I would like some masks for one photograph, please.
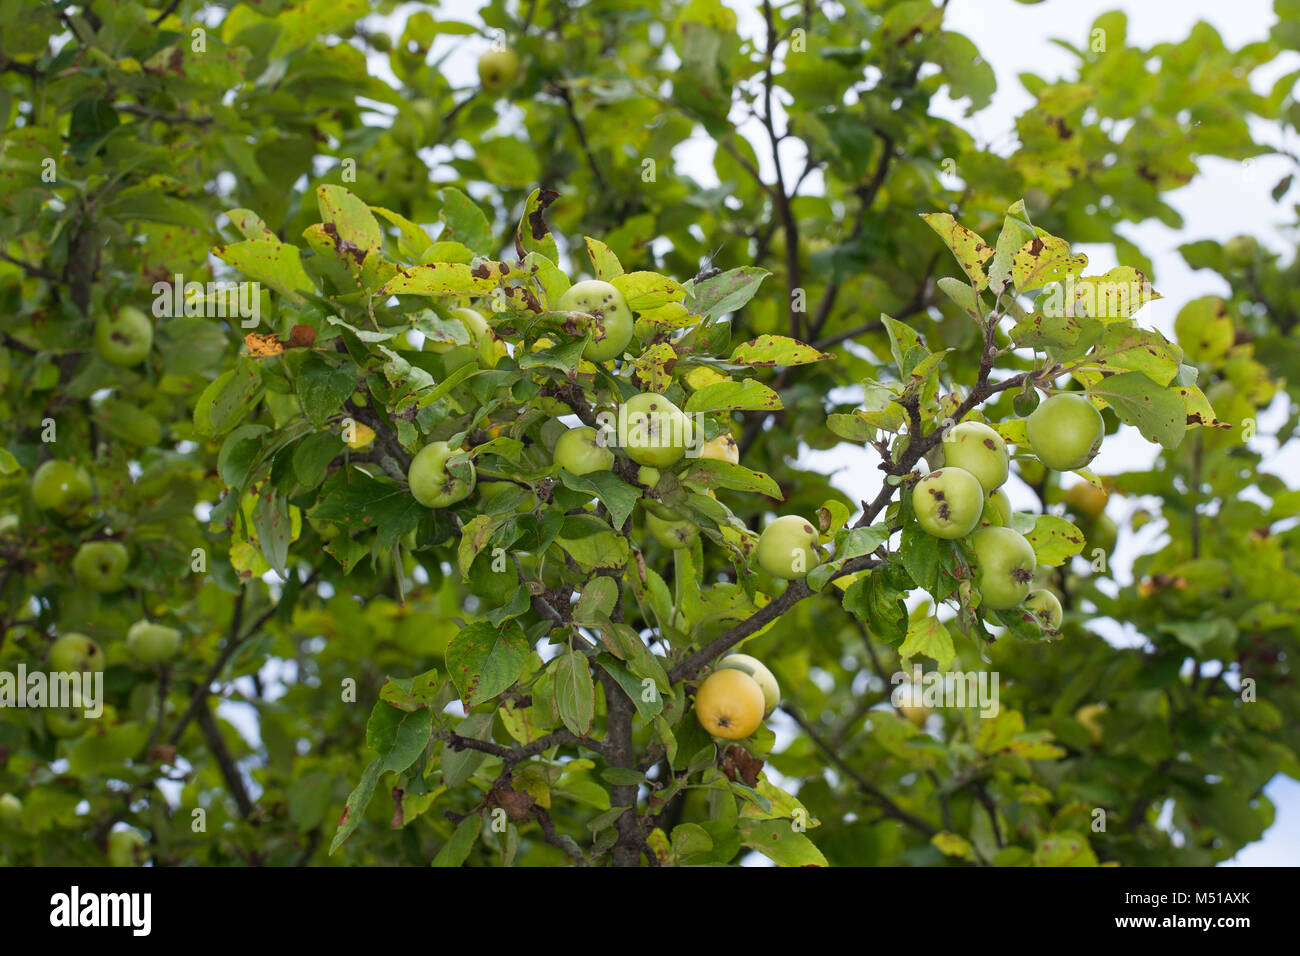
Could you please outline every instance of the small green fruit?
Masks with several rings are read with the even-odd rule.
[[[60,637],[51,645],[48,658],[49,668],[56,673],[97,672],[104,670],[105,660],[103,652],[97,643],[85,635],[77,633],[69,633]]]
[[[1104,436],[1104,422],[1100,413],[1086,398],[1074,393],[1060,393],[1044,400],[1026,420],[1027,435],[1033,452],[1045,466],[1060,471],[1072,471],[1086,466],[1099,452]]]
[[[972,536],[971,543],[975,556],[975,584],[981,596],[983,605],[995,610],[1012,608],[1023,602],[1028,594],[1037,558],[1032,547],[1026,538],[1010,528],[990,527],[977,530]]]
[[[608,471],[614,465],[615,455],[604,445],[605,434],[592,427],[584,426],[567,430],[556,442],[553,458],[557,466],[575,475],[583,475],[599,471]]]
[[[134,623],[128,631],[127,640],[127,650],[138,663],[150,666],[161,664],[172,659],[180,648],[182,634],[177,629],[141,620]]]
[[[122,306],[115,316],[104,316],[97,321],[94,334],[97,350],[104,361],[112,365],[125,367],[136,365],[147,357],[152,347],[153,339],[153,326],[144,312],[132,306]]]
[[[979,523],[981,527],[997,526],[1002,527],[1010,527],[1012,511],[1009,497],[1003,489],[999,488],[990,493],[986,497]]]
[[[518,75],[520,66],[519,57],[510,49],[492,49],[482,54],[477,64],[478,73],[483,90],[495,92],[510,88],[514,83]]]
[[[146,838],[139,832],[133,829],[113,830],[109,835],[106,854],[110,867],[133,867],[142,865],[148,858]]]
[[[115,541],[89,541],[80,546],[73,562],[73,572],[79,584],[99,593],[111,593],[120,589],[123,585],[125,573],[129,563],[129,555],[124,545]]]
[[[656,468],[666,468],[681,460],[691,440],[692,428],[689,420],[676,405],[660,394],[647,392],[632,397],[625,403],[618,416],[617,435],[619,444],[634,462]]]
[[[913,508],[921,528],[932,536],[949,540],[964,537],[977,526],[984,506],[984,491],[977,479],[963,468],[946,466],[918,480],[912,494]]]
[[[815,547],[818,541],[817,531],[811,523],[799,516],[784,516],[776,519],[767,526],[760,537],[756,550],[756,555],[759,565],[774,577],[790,580],[802,578],[820,562]]]
[[[11,793],[0,794],[0,824],[14,824],[20,819],[23,807],[22,802],[17,796]]]
[[[738,653],[728,655],[718,662],[716,669],[737,669],[749,675],[759,685],[763,692],[765,703],[764,719],[770,716],[779,704],[781,696],[778,682],[770,670],[761,662],[752,656]]]
[[[1026,598],[1025,603],[1026,609],[1035,615],[1047,630],[1055,631],[1059,630],[1063,617],[1063,609],[1057,596],[1052,592],[1046,589],[1037,589],[1030,592]]]
[[[71,515],[92,498],[93,490],[90,477],[85,468],[63,460],[50,460],[39,466],[32,479],[32,495],[34,503],[39,510],[54,511],[65,516]]]
[[[986,492],[994,491],[1006,482],[1009,472],[1009,456],[1005,442],[997,432],[986,424],[975,421],[967,421],[954,426],[945,436],[941,446],[944,457],[944,466],[962,468],[974,476]]]
[[[649,511],[646,515],[646,528],[653,538],[665,547],[672,550],[690,547],[699,536],[699,529],[691,520],[666,520]]]
[[[612,284],[599,280],[586,280],[574,284],[560,297],[555,306],[556,311],[580,312],[592,315],[596,321],[593,327],[593,337],[584,349],[583,357],[593,362],[603,362],[619,357],[631,341],[634,328],[633,316],[622,293]]]
[[[473,491],[476,481],[476,474],[472,462],[467,463],[467,471],[454,476],[447,468],[447,461],[460,450],[454,449],[445,441],[431,443],[419,451],[413,459],[408,471],[408,480],[413,497],[428,508],[445,508],[468,497]]]

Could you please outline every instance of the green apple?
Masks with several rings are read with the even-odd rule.
[[[97,321],[94,334],[96,347],[102,359],[109,364],[123,367],[136,365],[147,357],[152,347],[153,339],[153,327],[148,317],[139,309],[132,306],[122,306],[115,316],[103,316]]]
[[[596,319],[592,339],[583,350],[583,356],[593,362],[602,362],[619,357],[631,340],[634,327],[633,315],[622,293],[612,284],[599,280],[585,280],[572,285],[557,301],[554,310],[587,313]]]
[[[919,524],[926,533],[942,539],[957,539],[969,534],[978,524],[984,507],[985,493],[979,481],[970,472],[958,467],[945,466],[920,479],[913,488],[912,503]]]
[[[720,435],[703,445],[700,452],[700,458],[718,460],[738,465],[740,456],[738,443],[730,433],[724,435]]]
[[[2,793],[0,797],[0,824],[10,824],[18,822],[23,809],[22,800],[12,793]]]
[[[105,668],[105,660],[103,652],[97,643],[85,635],[78,633],[67,633],[56,640],[50,647],[48,658],[49,668],[56,673],[72,673],[85,671],[98,672]]]
[[[1095,520],[1101,516],[1108,502],[1108,493],[1087,481],[1081,481],[1072,485],[1066,490],[1065,499],[1069,507],[1076,515],[1089,520]]]
[[[779,704],[781,696],[779,685],[771,671],[760,661],[749,655],[738,653],[732,653],[721,659],[714,669],[735,669],[743,671],[756,681],[762,690],[765,702],[764,720],[770,716]]]
[[[412,460],[408,473],[408,480],[413,497],[428,508],[445,508],[468,497],[473,491],[476,481],[476,473],[472,462],[467,462],[457,468],[454,475],[447,467],[447,461],[461,449],[451,447],[445,440],[431,443],[420,450]]]
[[[1237,267],[1243,267],[1250,264],[1257,256],[1259,246],[1257,241],[1254,237],[1247,235],[1237,235],[1228,240],[1223,247],[1225,257],[1230,264]]]
[[[123,585],[125,572],[129,563],[129,555],[124,545],[115,541],[91,541],[80,545],[73,562],[73,572],[79,584],[99,593],[109,593],[119,590]]]
[[[138,831],[133,829],[113,830],[108,836],[107,851],[106,855],[110,866],[117,867],[132,867],[142,865],[148,858],[146,838]]]
[[[1100,449],[1104,435],[1104,423],[1100,412],[1083,396],[1073,393],[1060,393],[1044,400],[1026,420],[1027,437],[1034,453],[1045,466],[1060,471],[1070,471],[1084,467],[1094,458]]]
[[[1041,588],[1030,591],[1024,602],[1027,609],[1037,617],[1046,629],[1053,631],[1059,630],[1063,616],[1063,608],[1058,598],[1052,591]]]
[[[617,435],[619,444],[634,462],[656,468],[665,468],[679,462],[691,442],[692,424],[676,405],[660,394],[648,392],[635,395],[625,403],[618,416]]]
[[[483,90],[495,92],[507,89],[513,85],[518,76],[520,65],[519,57],[511,49],[491,49],[481,55],[477,65],[478,73]]]
[[[583,475],[599,471],[608,471],[614,465],[615,455],[605,446],[604,433],[593,427],[584,426],[570,429],[560,436],[556,443],[553,456],[556,465],[575,475]]]
[[[668,549],[690,548],[699,535],[699,528],[689,519],[667,520],[647,510],[646,519],[646,529],[655,540]]]
[[[760,536],[756,549],[756,556],[760,566],[775,577],[792,580],[804,577],[820,560],[815,549],[818,539],[817,531],[811,523],[799,516],[782,516],[769,523]]]
[[[164,663],[172,659],[180,648],[182,633],[177,629],[153,623],[146,620],[139,620],[132,625],[128,631],[126,642],[127,650],[135,660],[142,664],[151,666]]]
[[[88,718],[85,717],[84,710],[79,694],[74,692],[71,706],[65,707],[48,708],[45,712],[45,724],[50,733],[57,738],[68,739],[81,736],[88,729]]]
[[[94,495],[90,477],[85,468],[64,460],[50,460],[42,464],[35,472],[32,483],[32,497],[37,509],[57,512],[66,516],[75,512]]]
[[[941,444],[945,467],[956,467],[961,468],[973,475],[983,487],[985,492],[994,491],[1006,482],[1009,472],[1009,456],[1005,442],[997,432],[986,424],[975,421],[966,421],[955,426],[946,433]]]
[[[1009,497],[1003,489],[998,488],[986,495],[982,513],[979,523],[981,527],[995,526],[1002,527],[1010,527],[1012,511]]]
[[[981,596],[983,605],[996,610],[1007,609],[1019,605],[1028,594],[1037,560],[1032,547],[1024,536],[1009,528],[991,527],[977,530],[970,539],[975,556],[975,584]]]

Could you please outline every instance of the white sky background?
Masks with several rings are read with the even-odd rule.
[[[1196,21],[1204,20],[1215,26],[1230,49],[1265,38],[1275,18],[1269,0],[1077,0],[1053,0],[1031,7],[1009,0],[951,0],[944,25],[968,36],[995,70],[999,87],[990,106],[971,119],[962,117],[962,104],[937,97],[933,111],[967,128],[980,144],[1004,152],[1015,142],[1014,119],[1033,102],[1017,77],[1026,70],[1049,80],[1076,73],[1073,55],[1048,41],[1057,37],[1082,47],[1091,23],[1103,12],[1120,8],[1128,14],[1128,41],[1143,46],[1184,39]],[[1139,321],[1172,336],[1173,318],[1184,303],[1199,296],[1227,292],[1226,282],[1213,274],[1188,270],[1176,250],[1181,243],[1206,238],[1221,240],[1248,232],[1274,250],[1294,251],[1296,238],[1279,231],[1286,212],[1272,201],[1268,191],[1292,168],[1287,160],[1263,156],[1245,168],[1234,162],[1208,159],[1196,181],[1166,197],[1185,219],[1183,230],[1172,230],[1155,221],[1125,228],[1126,235],[1154,260],[1156,289],[1166,297],[1139,312]],[[1278,776],[1265,790],[1277,806],[1277,820],[1261,841],[1243,850],[1232,863],[1251,865],[1295,865],[1300,844],[1300,783]],[[803,451],[799,465],[834,473],[833,483],[855,500],[871,500],[881,484],[874,452],[847,447],[825,452]],[[1099,475],[1146,468],[1155,461],[1156,449],[1127,427],[1109,440],[1093,466]],[[454,86],[465,89],[477,83],[475,62],[489,42],[483,38],[439,36],[429,61],[455,47],[441,67]],[[1251,443],[1266,456],[1263,468],[1285,476],[1300,473],[1300,450],[1295,442],[1281,451],[1266,434],[1285,418],[1280,401],[1260,418],[1261,435]],[[717,184],[712,165],[713,141],[703,136],[682,146],[675,157],[680,166],[703,185]],[[1129,583],[1131,560],[1160,540],[1158,529],[1147,528],[1139,539],[1123,531],[1112,564],[1119,582]],[[758,0],[737,0],[740,33],[757,37],[764,31]],[[1263,92],[1278,76],[1300,65],[1300,56],[1290,54],[1260,71],[1255,90]],[[221,713],[254,742],[259,734],[245,707],[224,704]],[[396,39],[407,16],[421,5],[408,3],[390,18],[370,17],[370,28],[387,30]],[[1109,247],[1080,246],[1092,261],[1088,273],[1102,272],[1117,264]],[[1116,644],[1134,643],[1135,635],[1111,621],[1099,621],[1095,628]],[[771,179],[772,166],[755,121],[743,130],[755,144],[764,175]],[[1014,506],[1025,509],[1037,504],[1034,494],[1014,478],[1007,486]],[[793,735],[794,725],[778,713],[771,722],[783,747]],[[1138,501],[1113,499],[1110,510],[1120,522],[1141,505]],[[371,57],[371,73],[397,85],[384,57]],[[1281,143],[1281,130],[1261,123],[1255,131],[1257,141]],[[802,155],[796,143],[786,143],[792,150],[782,158],[787,167],[801,168]],[[441,17],[479,22],[470,10],[446,9]],[[266,678],[274,686],[279,671],[271,662]],[[425,156],[443,160],[447,154],[441,146]],[[819,187],[816,174],[804,188],[811,193]],[[765,864],[752,853],[746,863]]]

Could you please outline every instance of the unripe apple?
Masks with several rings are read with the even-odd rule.
[[[88,729],[88,720],[85,716],[80,695],[74,691],[70,707],[47,708],[45,712],[45,723],[48,730],[55,738],[69,739],[81,736]]]
[[[11,793],[0,794],[0,824],[10,824],[15,823],[19,820],[23,808],[22,801],[15,795]]]
[[[718,460],[738,465],[740,457],[739,447],[734,437],[730,433],[718,436],[703,445],[700,452],[700,458]]]
[[[103,652],[97,643],[85,635],[77,633],[68,633],[57,639],[49,649],[48,664],[51,671],[57,673],[98,672],[105,668],[105,660]]]
[[[113,830],[108,836],[107,851],[106,855],[110,866],[117,867],[129,867],[140,866],[148,859],[146,838],[138,831],[131,829]]]
[[[912,504],[919,524],[926,533],[942,539],[958,539],[968,534],[978,525],[984,506],[984,490],[974,476],[962,468],[946,466],[918,480],[912,494]]]
[[[903,704],[898,707],[903,716],[918,728],[923,728],[930,714],[930,709],[924,705],[910,704]]]
[[[976,478],[987,493],[993,491],[1006,482],[1009,472],[1009,456],[1005,442],[997,432],[986,424],[975,421],[966,421],[956,425],[945,435],[941,445],[944,458],[944,467],[955,467],[964,469]]]
[[[1250,264],[1256,257],[1259,247],[1257,240],[1253,237],[1248,235],[1237,235],[1228,240],[1223,247],[1225,257],[1230,264],[1237,267],[1243,267]]]
[[[610,283],[600,280],[584,280],[573,285],[558,299],[554,310],[586,313],[592,315],[596,321],[592,328],[594,336],[584,349],[583,357],[593,362],[602,362],[619,357],[631,341],[634,328],[634,318],[622,293]]]
[[[85,468],[63,460],[49,460],[37,468],[32,481],[32,495],[34,503],[39,510],[51,510],[66,516],[72,514],[93,497],[93,488],[90,477]]]
[[[1012,508],[1009,497],[1003,489],[999,488],[987,494],[980,519],[979,526],[984,527],[992,526],[1005,527],[1010,527]]]
[[[1085,480],[1072,485],[1066,490],[1065,501],[1073,512],[1081,517],[1091,520],[1097,519],[1103,512],[1108,502],[1108,493]]]
[[[799,516],[782,516],[767,525],[759,539],[756,554],[759,565],[774,577],[790,580],[802,578],[820,562],[815,547],[818,541],[817,531],[811,523]]]
[[[608,471],[613,465],[616,456],[604,445],[604,433],[592,427],[583,426],[567,430],[556,442],[553,458],[557,466],[575,475],[583,475],[599,471]]]
[[[748,674],[760,687],[763,692],[765,703],[764,720],[779,706],[781,695],[779,685],[771,671],[759,660],[749,655],[738,653],[732,653],[721,659],[716,666],[716,670],[729,669],[736,669]]]
[[[1028,594],[1036,562],[1033,548],[1024,536],[1009,528],[990,527],[977,530],[971,537],[971,544],[975,554],[975,584],[981,596],[984,606],[997,610],[1007,609],[1020,604]]]
[[[468,497],[474,490],[476,475],[472,462],[467,462],[467,477],[453,476],[447,468],[447,461],[461,449],[451,447],[445,440],[431,443],[420,450],[412,460],[408,473],[408,480],[413,497],[428,508],[445,508]]]
[[[129,563],[129,555],[124,545],[115,541],[91,541],[80,545],[73,562],[74,575],[80,584],[99,593],[109,593],[119,590],[123,585],[125,572]]]
[[[109,364],[123,367],[136,365],[147,357],[152,347],[153,337],[153,327],[148,317],[139,309],[132,306],[122,306],[115,316],[103,316],[97,321],[94,336],[97,349],[102,359]]]
[[[128,651],[138,663],[151,666],[163,663],[173,658],[179,649],[181,642],[181,633],[177,629],[143,620],[139,620],[132,625],[128,632],[126,644]]]
[[[661,477],[659,469],[648,466],[640,466],[637,472],[637,481],[645,487],[653,489],[658,483]]]
[[[518,56],[511,49],[490,49],[481,55],[477,65],[478,73],[483,90],[495,92],[510,88],[518,76],[520,65]]]
[[[711,735],[727,739],[741,739],[753,733],[762,723],[766,702],[762,688],[752,677],[738,669],[727,668],[714,671],[700,684],[695,697],[695,708],[698,721]]]
[[[1034,614],[1047,629],[1053,631],[1059,630],[1063,617],[1063,608],[1058,598],[1052,591],[1045,589],[1037,589],[1029,592],[1024,602],[1027,610]]]
[[[1100,412],[1083,396],[1072,393],[1059,393],[1044,400],[1026,420],[1027,437],[1034,453],[1045,466],[1060,471],[1072,471],[1086,466],[1099,452],[1104,436],[1104,423]]]
[[[639,464],[659,468],[665,468],[676,463],[684,456],[686,447],[691,442],[692,424],[676,405],[660,394],[648,392],[634,396],[626,402],[618,420],[618,442],[632,460]]]
[[[690,519],[667,520],[647,510],[646,519],[646,528],[648,533],[663,546],[672,550],[690,547],[699,536],[699,528]]]

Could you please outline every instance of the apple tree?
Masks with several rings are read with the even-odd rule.
[[[1207,864],[1230,857],[1272,821],[1263,786],[1279,772],[1297,776],[1297,495],[1265,460],[1299,425],[1295,262],[1248,237],[1183,246],[1186,263],[1224,276],[1223,296],[1188,299],[1165,287],[1126,226],[1180,220],[1168,193],[1193,179],[1204,156],[1256,163],[1249,118],[1296,124],[1290,76],[1259,95],[1249,79],[1297,41],[1285,17],[1266,40],[1233,51],[1204,23],[1180,42],[1138,47],[1121,13],[1104,14],[1075,46],[1070,78],[1020,77],[1035,103],[1017,119],[1014,148],[993,150],[944,115],[943,100],[982,110],[997,88],[991,67],[930,1],[760,6],[756,21],[718,1],[488,4],[476,13],[337,0],[213,5],[45,2],[0,19],[1,398],[7,422],[0,458],[0,669],[102,674],[104,713],[87,720],[77,707],[0,708],[0,859],[22,863],[545,865],[806,864]],[[819,465],[828,451],[866,464],[872,490],[855,501]],[[1096,454],[1116,440],[1147,449],[1155,464],[1101,475]],[[993,708],[925,690],[991,686]]]

